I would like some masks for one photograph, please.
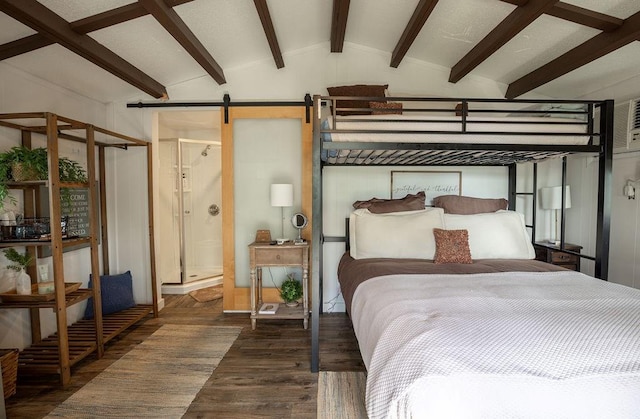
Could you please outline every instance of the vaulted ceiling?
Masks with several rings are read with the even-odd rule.
[[[390,53],[389,67],[400,68],[408,58],[435,64],[450,69],[449,83],[456,83],[473,74],[508,85],[506,97],[513,98],[532,92],[553,97],[583,97],[610,86],[638,85],[640,77],[640,1],[633,0],[236,0],[102,0],[0,0],[0,61],[44,79],[105,102],[135,96],[136,90],[155,98],[167,98],[167,87],[206,75],[213,83],[225,84],[225,71],[268,58],[280,72],[287,66],[286,53],[328,42],[332,53],[341,55],[346,42]]]

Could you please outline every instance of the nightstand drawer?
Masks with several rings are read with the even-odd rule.
[[[567,264],[574,264],[578,262],[579,257],[576,255],[574,255],[557,251],[551,251],[551,259],[552,263]]]
[[[580,271],[580,256],[563,252],[559,250],[558,246],[544,242],[539,243],[535,243],[534,247],[536,255],[536,259],[542,261],[576,271]],[[581,246],[569,243],[565,243],[564,250],[580,253],[582,248]]]
[[[262,266],[271,265],[275,266],[290,265],[301,265],[303,260],[303,249],[292,248],[284,249],[280,249],[274,248],[273,250],[262,252],[256,252],[255,259],[256,257],[255,264],[258,266]]]

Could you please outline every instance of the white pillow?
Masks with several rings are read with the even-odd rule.
[[[535,252],[525,225],[523,215],[514,211],[500,210],[493,213],[485,213],[469,215],[444,214],[445,229],[467,229],[469,238],[469,243],[472,259],[535,259]]]
[[[444,211],[440,208],[429,208],[424,210],[398,212],[379,214],[372,213],[367,209],[359,209],[352,212],[350,216],[350,254],[354,259],[377,258],[410,258],[433,259],[435,254],[435,241],[433,233],[433,228],[443,228],[443,221]]]

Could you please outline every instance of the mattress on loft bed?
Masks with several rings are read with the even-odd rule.
[[[464,134],[462,118],[458,116],[399,115],[355,115],[338,117],[334,129],[333,118],[324,119],[321,123],[321,130],[362,130],[370,132],[322,132],[323,141],[346,142],[453,143],[495,144],[581,145],[588,144],[590,138],[587,134],[587,123],[573,118],[513,116],[496,117],[470,116],[466,118],[466,128]]]

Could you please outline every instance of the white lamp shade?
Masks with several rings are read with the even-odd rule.
[[[555,187],[546,187],[541,189],[540,192],[541,208],[546,209],[550,209],[554,210],[561,209],[562,205],[562,186],[557,186]],[[571,203],[570,188],[567,184],[565,191],[565,208],[571,208]]]
[[[293,184],[271,184],[270,194],[270,198],[271,206],[276,207],[291,207],[293,204]]]

